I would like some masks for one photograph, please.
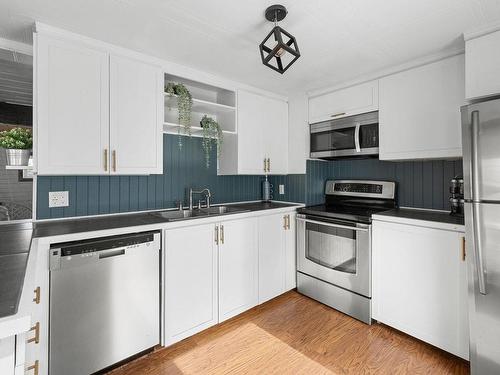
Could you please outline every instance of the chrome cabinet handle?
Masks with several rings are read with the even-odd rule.
[[[342,113],[339,113],[331,115],[332,118],[342,116],[347,114],[344,112],[340,112]]]
[[[34,337],[31,338],[27,340],[27,344],[28,343],[34,342],[35,344],[39,344],[40,330],[40,323],[38,322],[34,325],[36,326],[31,327],[30,331],[34,331],[35,332]]]
[[[220,234],[220,240],[221,244],[224,244],[224,225],[221,225],[220,228],[221,233]]]
[[[307,222],[320,225],[338,228],[348,229],[356,231],[362,231],[367,232],[369,228],[353,227],[346,225],[335,224],[331,223],[313,220],[301,218],[297,217],[297,220],[304,222]]]
[[[287,217],[287,229],[290,230],[290,214],[288,214]]]
[[[218,246],[219,244],[219,228],[216,224],[215,229],[215,242]]]
[[[33,302],[37,303],[35,304],[40,304],[40,294],[41,290],[39,286],[34,290],[35,297],[33,298]]]
[[[287,217],[285,214],[283,217],[283,229],[286,230],[287,230]]]
[[[108,149],[105,149],[104,152],[104,171],[108,171]]]
[[[112,151],[113,165],[113,171],[116,172],[117,167],[116,154],[116,150],[114,150]]]

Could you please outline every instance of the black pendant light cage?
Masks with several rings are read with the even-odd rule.
[[[285,18],[287,12],[285,7],[281,5],[274,5],[267,8],[265,15],[267,20],[274,21],[275,26],[262,42],[259,46],[261,57],[263,64],[276,71],[282,74],[300,57],[299,49],[295,37],[282,28],[276,25],[277,22]]]

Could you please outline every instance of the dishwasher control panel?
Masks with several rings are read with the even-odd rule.
[[[50,271],[69,266],[78,266],[83,264],[95,262],[99,260],[124,255],[132,249],[137,249],[141,247],[148,247],[154,244],[160,249],[160,232],[143,232],[130,234],[114,236],[78,241],[55,244],[50,247]]]

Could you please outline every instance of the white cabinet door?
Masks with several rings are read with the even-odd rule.
[[[262,303],[275,297],[285,292],[286,242],[287,221],[286,214],[276,214],[263,216],[259,218],[259,303]]]
[[[15,336],[11,336],[1,339],[0,340],[0,374],[10,375],[14,375],[15,363]]]
[[[164,267],[164,280],[165,284],[164,305],[164,345],[169,345],[203,330],[217,323],[218,319],[217,312],[217,246],[215,242],[215,224],[207,224],[169,230],[165,230]]]
[[[227,221],[220,223],[219,237],[219,323],[255,306],[258,301],[258,266],[257,217],[237,220]]]
[[[163,112],[163,76],[161,68],[139,61],[111,54],[110,61],[110,156],[111,174],[163,174],[163,138],[162,134]]]
[[[276,99],[264,97],[263,113],[265,114],[265,121],[263,122],[264,156],[269,159],[268,165],[270,174],[287,174],[288,168],[288,104],[284,101]]]
[[[379,321],[463,358],[468,359],[467,288],[465,270],[465,263],[462,259],[462,243],[463,233],[409,225],[374,221],[372,234],[373,238],[373,318]]]
[[[460,55],[382,78],[379,85],[380,95],[379,129],[380,135],[380,160],[388,160],[423,159],[438,158],[453,158],[462,156],[460,107],[464,102],[464,55]]]
[[[238,119],[237,136],[227,136],[224,142],[218,173],[222,175],[247,174],[260,175],[266,173],[266,160],[269,159],[270,174],[286,174],[288,167],[288,105],[286,101],[281,100],[242,90],[238,90],[237,115]]]
[[[73,41],[65,41],[38,34],[36,38],[36,67],[35,71],[36,87],[36,96],[35,100],[37,124],[37,142],[36,150],[37,170],[39,175],[58,174],[84,175],[106,174],[105,155],[109,142],[109,57],[107,52]]]
[[[467,40],[465,44],[465,81],[466,95],[467,99],[473,99],[500,94],[500,30],[492,33],[475,38]]]
[[[296,288],[296,273],[297,269],[296,264],[296,213],[292,212],[288,214],[288,228],[285,234],[285,292]]]
[[[313,123],[330,120],[334,118],[340,118],[378,110],[378,81],[373,81],[350,87],[329,93],[309,98],[309,123]]]
[[[237,152],[238,156],[237,171],[240,174],[264,174],[264,152],[263,135],[262,130],[264,125],[265,117],[264,101],[262,96],[246,91],[238,90],[238,109],[237,113],[238,121],[238,141],[236,147],[238,148]],[[224,157],[225,153],[221,156]]]

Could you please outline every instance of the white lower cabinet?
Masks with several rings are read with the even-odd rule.
[[[258,303],[258,276],[257,231],[257,218],[248,218],[244,219],[221,222],[219,225],[219,323],[253,307]]]
[[[4,338],[0,339],[0,373],[7,375],[14,375],[15,363],[15,336],[11,336]]]
[[[283,214],[269,215],[259,218],[259,304],[267,301],[289,290],[295,288],[295,275],[296,271],[295,250],[295,214]]]
[[[218,322],[217,273],[217,245],[215,241],[215,224],[205,224],[169,230],[165,230],[164,265],[165,284],[164,305],[164,341],[166,346],[181,340],[213,325]]]
[[[372,303],[374,319],[463,358],[468,359],[468,342],[467,297],[466,270],[463,249],[464,233],[421,226],[379,221],[375,220],[373,224],[373,294]]]
[[[218,323],[222,322],[295,287],[295,213],[291,211],[287,213],[265,215],[169,229],[164,230],[164,258],[163,337],[162,344],[168,346]]]

